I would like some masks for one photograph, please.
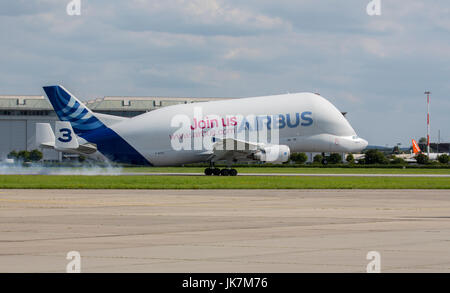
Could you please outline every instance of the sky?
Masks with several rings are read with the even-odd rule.
[[[426,90],[431,91],[431,140],[436,142],[439,128],[442,141],[450,142],[450,2],[446,0],[381,0],[381,15],[368,15],[365,8],[371,0],[271,0],[167,0],[163,1],[143,0],[81,0],[81,15],[67,15],[66,8],[71,0],[1,0],[0,8],[0,95],[44,95],[42,85],[61,84],[83,101],[106,96],[245,97],[300,92],[316,92],[328,99],[340,110],[348,112],[347,117],[359,136],[368,140],[371,145],[392,146],[400,142],[404,148],[411,145],[411,138],[426,137]]]

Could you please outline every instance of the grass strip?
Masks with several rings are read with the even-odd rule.
[[[0,189],[450,189],[450,178],[428,178],[424,177],[414,178],[384,177],[309,177],[257,176],[253,177],[245,176],[230,177],[198,176],[76,176],[18,175],[0,175]]]

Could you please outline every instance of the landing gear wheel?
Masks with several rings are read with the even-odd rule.
[[[213,173],[213,169],[211,168],[207,168],[204,170],[204,174],[208,176],[211,176]]]
[[[212,170],[213,175],[217,176],[221,175],[221,170],[217,168],[212,169],[213,171]]]
[[[229,170],[227,169],[223,169],[220,171],[220,175],[223,176],[228,176],[229,174]]]
[[[237,176],[238,173],[236,169],[230,169],[229,171],[229,175],[232,176]]]

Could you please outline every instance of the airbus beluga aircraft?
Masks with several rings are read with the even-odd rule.
[[[253,161],[280,163],[288,161],[291,152],[359,152],[367,146],[367,141],[359,137],[341,112],[327,100],[319,95],[311,93],[299,93],[174,105],[152,111],[130,118],[94,113],[60,85],[43,87],[45,92],[57,115],[61,121],[56,122],[54,134],[48,123],[38,123],[36,127],[38,145],[64,152],[75,153],[120,163],[154,166],[174,166],[192,163],[207,162],[211,165],[204,170],[206,175],[236,176],[238,172],[230,167],[236,162]],[[220,170],[213,165],[219,161],[226,161],[228,168]]]

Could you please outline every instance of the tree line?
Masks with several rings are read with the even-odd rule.
[[[375,164],[379,164],[383,165],[388,164],[406,164],[405,160],[401,158],[396,157],[393,155],[387,156],[381,151],[375,149],[371,149],[364,152],[365,156],[361,158],[356,162],[353,154],[348,154],[345,159],[346,162],[350,164],[354,164],[356,163],[361,165],[368,164],[368,165]],[[342,156],[338,153],[332,153],[327,156],[320,154],[315,155],[313,159],[313,164],[320,164],[324,165],[329,164],[337,164],[342,163]],[[304,153],[291,153],[290,160],[296,164],[304,164],[308,160],[308,156]],[[431,163],[427,155],[425,154],[418,154],[415,158],[418,164],[423,165]],[[447,154],[443,154],[438,157],[438,162],[442,164],[448,164],[450,158]]]
[[[40,161],[43,157],[43,156],[42,152],[37,149],[33,149],[35,150],[27,151],[26,150],[18,151],[12,150],[7,156],[7,158],[12,159],[16,161],[27,162],[36,162]]]

